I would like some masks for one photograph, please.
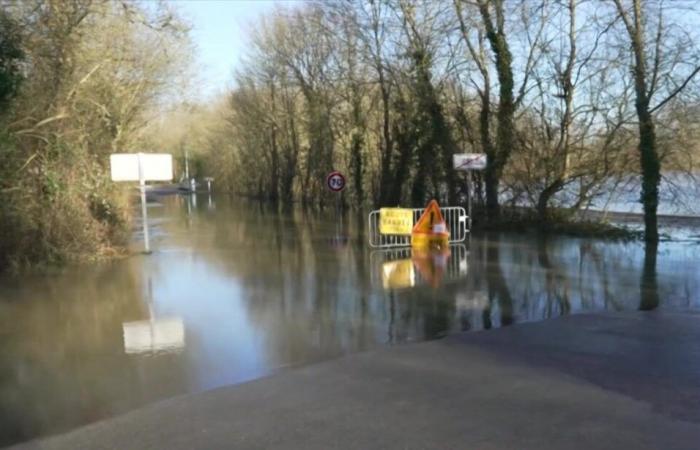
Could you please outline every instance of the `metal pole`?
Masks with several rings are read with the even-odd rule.
[[[468,216],[468,226],[471,234],[472,222],[472,173],[469,169],[467,172],[467,186]]]
[[[145,248],[144,253],[149,254],[150,252],[149,235],[147,219],[146,194],[145,177],[142,160],[142,153],[138,153],[139,178],[140,192],[142,212],[142,217],[144,240],[144,244]]]

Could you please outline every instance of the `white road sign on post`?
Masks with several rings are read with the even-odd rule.
[[[171,181],[173,177],[172,159],[172,155],[168,154],[156,154],[135,153],[131,154],[114,154],[110,155],[111,177],[113,181],[141,181],[139,168],[141,163],[143,174],[144,181]]]
[[[144,239],[145,252],[150,254],[149,236],[148,232],[145,187],[145,181],[171,181],[173,177],[172,160],[172,155],[168,154],[156,154],[135,153],[131,154],[114,154],[110,155],[111,180],[116,181],[139,181],[142,209],[142,215]]]
[[[480,153],[466,153],[462,154],[453,154],[453,165],[455,170],[467,172],[466,176],[467,182],[468,221],[470,231],[471,230],[472,218],[472,171],[477,170],[484,170],[487,166],[487,155]]]
[[[466,153],[464,154],[453,154],[453,164],[455,170],[482,170],[486,168],[487,164],[487,154],[471,153]]]

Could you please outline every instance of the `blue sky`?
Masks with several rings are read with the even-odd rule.
[[[192,25],[192,36],[197,48],[196,65],[198,97],[203,100],[220,92],[231,85],[232,73],[241,56],[246,52],[248,30],[257,22],[262,15],[272,12],[278,4],[287,5],[301,4],[303,0],[292,1],[268,0],[171,0],[169,3],[175,6]]]

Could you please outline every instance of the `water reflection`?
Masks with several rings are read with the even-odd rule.
[[[645,242],[643,270],[640,282],[640,292],[641,296],[640,305],[640,310],[652,310],[658,307],[660,302],[657,281],[657,264],[658,242]]]
[[[168,352],[180,350],[184,347],[185,337],[183,321],[179,318],[172,317],[170,318],[152,319],[143,321],[127,322],[123,323],[123,331],[125,354]]]
[[[486,237],[486,271],[485,276],[487,283],[488,297],[488,304],[483,312],[484,328],[492,328],[492,305],[497,304],[500,318],[500,325],[509,325],[514,321],[513,310],[513,301],[511,295],[509,286],[503,274],[500,256],[500,247],[499,236],[496,241],[490,237]]]
[[[216,206],[213,200],[213,197],[211,193],[210,192],[207,196],[207,209],[211,211],[215,210],[216,208]]]
[[[256,203],[232,203],[229,199],[188,196],[163,198],[163,207],[151,208],[155,252],[106,265],[68,270],[60,274],[3,279],[0,283],[0,417],[0,445],[68,429],[121,412],[158,399],[256,378],[287,366],[305,363],[382,345],[431,339],[462,330],[477,330],[583,311],[635,309],[649,305],[678,310],[700,308],[700,277],[695,269],[700,258],[700,247],[694,244],[662,243],[653,251],[640,245],[554,237],[511,234],[474,235],[468,245],[452,247],[449,255],[418,255],[406,251],[372,252],[366,246],[363,215],[316,215],[293,207],[283,212]]]
[[[373,268],[374,284],[382,286],[385,290],[410,288],[421,285],[428,285],[436,288],[447,282],[452,282],[467,276],[467,249],[465,245],[458,244],[442,250],[419,250],[408,247],[382,250],[373,250],[370,254],[371,264]],[[377,280],[380,276],[381,283]]]
[[[148,305],[149,315],[148,320],[143,320],[126,322],[122,323],[124,343],[124,349],[126,354],[151,353],[177,351],[182,349],[185,344],[185,333],[183,321],[180,317],[156,317],[153,305],[152,279],[148,278],[148,297],[146,300]]]

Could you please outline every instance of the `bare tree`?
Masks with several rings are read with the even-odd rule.
[[[0,139],[6,142],[0,147],[0,177],[3,181],[0,214],[0,227],[3,231],[0,266],[12,261],[16,264],[60,261],[109,255],[119,251],[127,234],[125,199],[107,177],[107,152],[133,150],[142,140],[144,131],[153,111],[159,107],[164,97],[177,83],[178,74],[186,71],[189,44],[187,28],[166,5],[146,9],[137,4],[112,2],[101,0],[29,0],[25,2],[3,2],[3,14],[7,14],[18,24],[21,50],[26,57],[21,69],[26,78],[11,101],[9,112],[0,119]]]
[[[688,84],[700,71],[700,65],[695,57],[695,65],[683,79],[666,92],[666,96],[655,104],[651,103],[663,84],[676,81],[670,72],[663,73],[665,59],[669,57],[665,43],[665,6],[663,1],[658,4],[658,13],[655,31],[651,46],[645,28],[650,21],[649,15],[641,0],[631,0],[631,4],[624,4],[623,0],[612,0],[627,33],[633,58],[632,68],[636,98],[635,107],[639,130],[639,153],[642,177],[641,200],[644,212],[645,240],[654,242],[659,240],[657,216],[659,201],[659,186],[661,179],[661,164],[657,142],[654,114],[684,90]],[[688,48],[672,50],[675,52],[688,52]]]

